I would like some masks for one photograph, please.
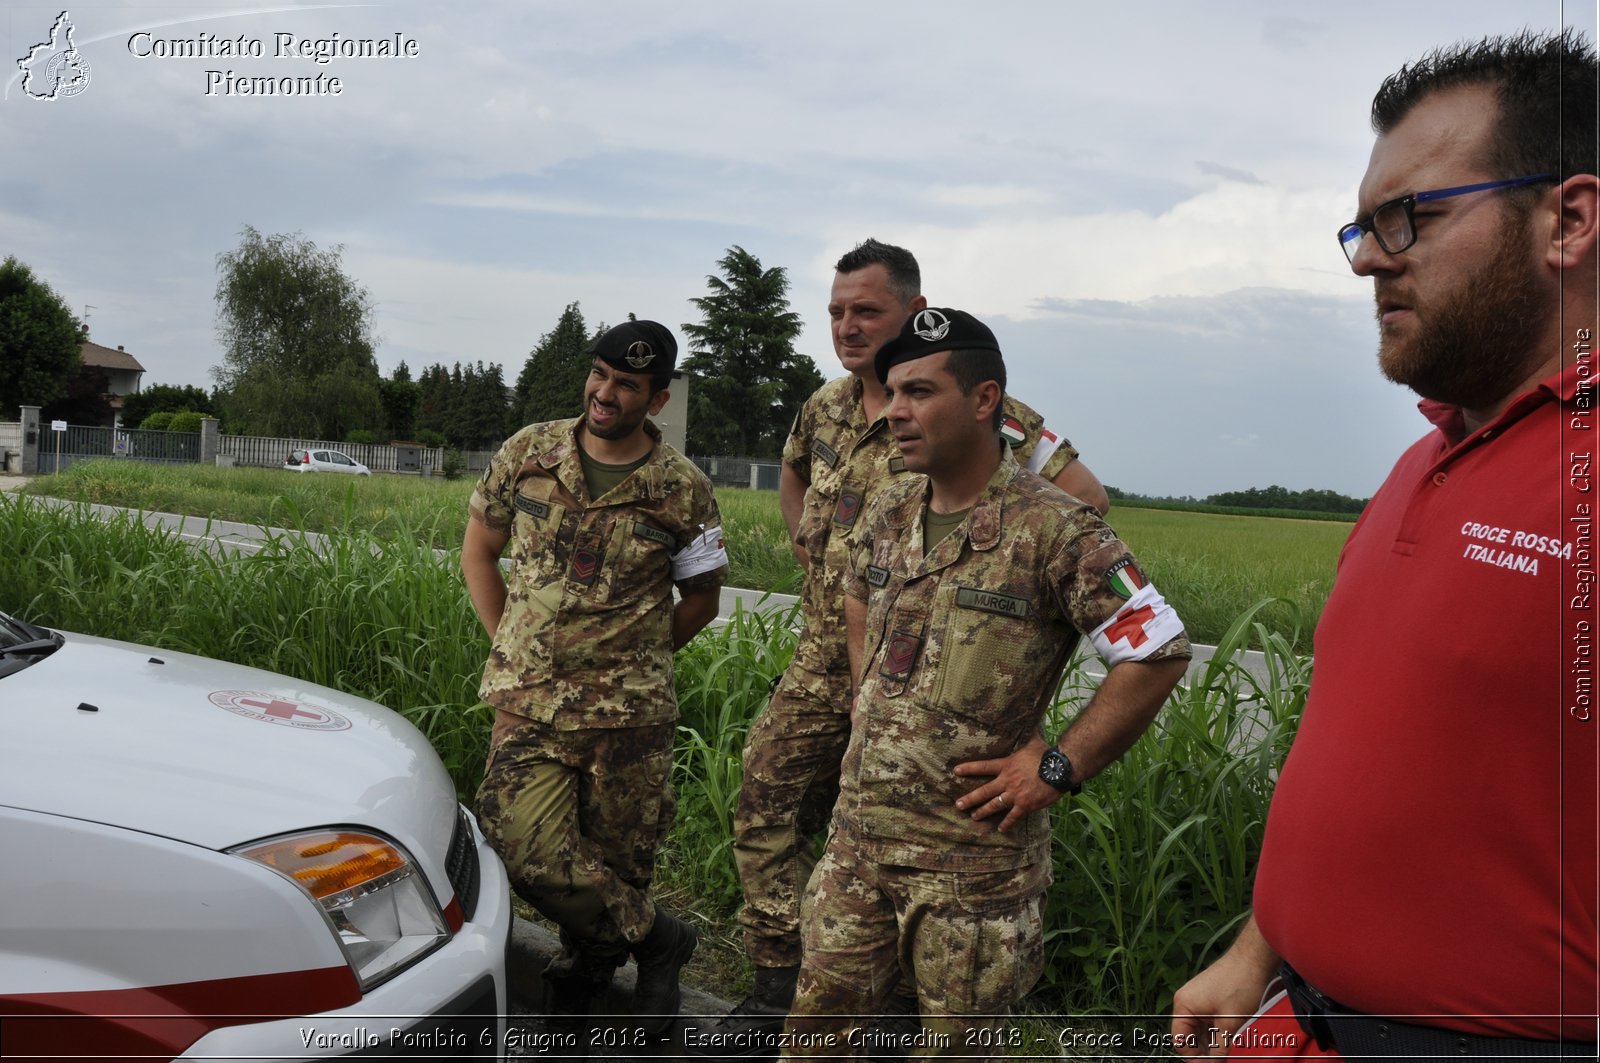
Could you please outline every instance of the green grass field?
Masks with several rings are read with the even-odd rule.
[[[405,535],[433,548],[452,549],[461,543],[473,481],[376,475],[363,478],[306,475],[268,469],[163,466],[105,460],[80,464],[59,475],[36,478],[26,487],[29,493],[145,510],[185,513],[217,519],[319,532],[367,532],[384,541]],[[1310,652],[1310,635],[1329,591],[1337,556],[1352,526],[1346,523],[1200,513],[1114,506],[1109,520],[1137,554],[1145,570],[1184,619],[1193,639],[1214,645],[1237,617],[1263,599],[1275,599],[1257,618],[1300,652]],[[797,593],[801,572],[790,551],[776,493],[725,487],[717,491],[730,558],[730,585],[784,593]]]

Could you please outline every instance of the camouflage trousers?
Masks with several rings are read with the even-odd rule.
[[[1031,989],[1043,970],[1042,898],[1048,872],[1038,868],[996,871],[955,872],[880,865],[861,857],[836,830],[815,872],[803,921],[804,961],[785,1033],[791,1041],[781,1058],[863,1058],[889,1047],[907,1050],[912,1058],[1004,1058],[1008,1041],[1007,1019],[1011,1006]],[[873,1021],[904,970],[915,980],[923,1030],[891,1044],[880,1040],[891,1033],[875,1029]]]
[[[540,722],[502,712],[497,717],[485,776],[476,800],[482,830],[503,860],[516,893],[561,928],[564,952],[551,963],[550,974],[606,979],[627,959],[629,944],[644,940],[656,915],[647,891],[653,875],[655,851],[670,825],[677,805],[670,784],[674,725],[664,724],[637,728],[558,730]]]
[[[743,779],[734,818],[734,855],[745,900],[740,916],[746,951],[753,964],[760,967],[794,966],[800,963],[800,900],[815,865],[814,838],[827,826],[839,790],[840,763],[850,736],[848,677],[817,674],[792,664],[781,678],[765,711],[752,723],[743,751]]]

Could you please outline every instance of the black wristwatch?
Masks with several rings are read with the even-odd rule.
[[[1042,756],[1039,768],[1039,775],[1042,780],[1064,794],[1076,795],[1081,793],[1082,785],[1076,781],[1070,760],[1057,748],[1052,747]]]

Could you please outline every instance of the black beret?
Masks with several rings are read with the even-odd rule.
[[[645,320],[636,320],[622,323],[610,329],[597,338],[588,349],[589,354],[624,372],[645,373],[657,376],[669,374],[675,366],[677,346],[671,332],[657,322]]]
[[[886,383],[888,371],[893,365],[947,350],[1000,350],[997,340],[990,329],[969,313],[955,309],[928,307],[914,314],[906,323],[897,337],[883,344],[875,356],[875,370],[880,383]]]

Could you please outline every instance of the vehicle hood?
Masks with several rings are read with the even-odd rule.
[[[321,826],[361,825],[387,833],[419,855],[445,851],[458,809],[451,780],[424,736],[401,716],[375,703],[280,675],[190,655],[64,632],[67,643],[49,657],[0,680],[0,804],[129,828],[219,850],[275,834]]]

